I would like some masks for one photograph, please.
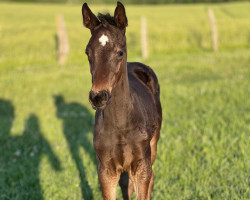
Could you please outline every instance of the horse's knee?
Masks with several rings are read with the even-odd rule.
[[[135,176],[135,177],[137,180],[138,184],[145,184],[143,183],[147,184],[147,183],[149,184],[151,178],[152,172],[152,166],[149,160],[148,159],[146,160],[142,160],[138,161],[136,167],[136,171],[134,172]]]

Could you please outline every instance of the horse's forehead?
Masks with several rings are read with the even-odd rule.
[[[99,47],[99,46],[103,47],[107,46],[107,44],[111,42],[111,41],[110,37],[111,38],[110,34],[107,30],[103,29],[96,31],[92,36],[89,42],[89,46],[90,45],[93,47]]]
[[[120,42],[119,37],[119,33],[115,30],[111,29],[111,30],[107,28],[100,28],[97,32],[93,34],[92,39],[93,42],[96,47],[96,45],[99,46],[104,47],[109,46],[113,46],[114,44],[115,43]]]
[[[104,32],[99,38],[98,40],[101,45],[104,46],[108,43],[106,42],[109,42],[109,38]]]

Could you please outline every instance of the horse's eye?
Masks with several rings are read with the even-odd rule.
[[[122,52],[124,51],[119,51],[118,54],[121,58],[122,57],[124,53]]]

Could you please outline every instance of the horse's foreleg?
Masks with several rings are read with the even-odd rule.
[[[150,159],[149,159],[141,162],[139,166],[137,168],[135,176],[133,177],[134,187],[135,185],[136,199],[139,200],[149,200],[150,198],[150,194],[148,193],[149,189],[149,187],[152,175],[152,168],[151,164]]]
[[[115,200],[116,198],[116,187],[119,180],[120,174],[118,174],[115,172],[114,172],[107,168],[100,166],[99,167],[98,172],[98,176],[102,192],[103,198],[105,200]]]

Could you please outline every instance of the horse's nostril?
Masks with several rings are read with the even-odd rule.
[[[90,103],[91,103],[93,108],[96,109],[100,108],[100,109],[104,108],[109,100],[110,96],[109,92],[105,90],[103,90],[101,91],[97,93],[96,93],[92,91],[90,91],[89,96]]]
[[[89,94],[89,99],[93,99],[95,97],[96,93],[92,91],[90,91]]]
[[[102,97],[103,95],[103,100],[108,101],[108,98],[109,94],[106,90],[104,91],[103,92]]]

